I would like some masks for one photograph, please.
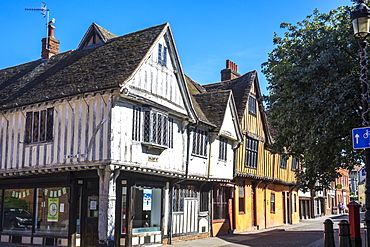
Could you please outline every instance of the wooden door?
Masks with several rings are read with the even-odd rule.
[[[84,188],[82,201],[81,206],[81,221],[85,224],[81,224],[82,229],[81,230],[81,235],[82,233],[81,240],[82,240],[81,247],[93,247],[97,246],[98,238],[98,226],[99,206],[98,202],[100,201],[98,196],[99,192],[99,186],[98,179],[90,179],[84,181]]]

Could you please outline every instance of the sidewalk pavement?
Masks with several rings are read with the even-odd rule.
[[[328,218],[332,219],[333,223],[336,246],[339,246],[339,236],[338,223],[342,220],[348,220],[348,214],[344,214],[342,215],[338,215],[324,216],[311,219],[306,219],[302,220],[297,224],[290,224],[259,230],[244,232],[233,234],[225,235],[217,237],[212,237],[200,239],[186,241],[173,243],[172,246],[181,247],[221,247],[219,246],[228,247],[246,247],[245,238],[248,235],[252,234],[257,234],[280,231],[322,231],[322,238],[319,239],[306,246],[309,247],[316,247],[323,246],[324,242],[324,226],[323,222]],[[361,229],[362,245],[365,246],[365,236],[363,223],[361,223]],[[287,242],[289,241],[287,238]]]

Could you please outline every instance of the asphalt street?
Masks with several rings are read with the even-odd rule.
[[[217,237],[213,237],[188,241],[183,242],[173,243],[173,246],[180,247],[237,247],[235,246],[251,247],[322,247],[324,243],[324,221],[329,218],[333,220],[336,246],[339,246],[338,227],[339,229],[338,223],[342,220],[348,220],[348,215],[342,215],[326,216],[313,219],[309,219],[303,220],[299,223],[294,225],[285,225],[278,227],[248,232],[238,233]],[[362,246],[365,246],[365,242],[363,228],[363,223],[361,223],[362,237]]]

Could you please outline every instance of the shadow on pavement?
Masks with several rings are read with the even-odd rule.
[[[250,234],[237,234],[221,236],[219,238],[230,243],[239,245],[239,246],[262,247],[287,247],[292,246],[296,247],[303,246],[322,246],[322,241],[323,235],[323,231],[288,231],[277,229],[258,233]],[[317,245],[314,244],[317,243]]]

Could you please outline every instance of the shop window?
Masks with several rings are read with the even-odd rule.
[[[228,188],[223,186],[219,186],[221,187],[215,188],[214,192],[213,209],[213,219],[216,220],[224,220],[228,218]]]
[[[199,129],[195,129],[194,131],[193,129],[193,143],[192,154],[202,156],[207,156],[208,137],[208,132],[204,130]]]
[[[133,234],[139,233],[146,232],[160,231],[161,223],[162,192],[161,189],[153,188],[148,188],[136,187],[135,190],[134,212],[135,212],[133,223]]]
[[[245,153],[246,151],[245,158],[245,167],[250,168],[257,168],[258,149],[258,141],[249,137],[246,137],[246,148]]]
[[[222,137],[220,137],[219,140],[219,160],[226,161],[227,159],[227,144],[228,142],[226,138]]]
[[[275,195],[276,194],[272,193],[270,195],[270,209],[271,213],[275,213]]]
[[[49,142],[53,140],[53,122],[54,108],[47,108],[49,109],[39,111],[27,112],[26,115],[25,138],[25,143],[30,144],[28,143]]]
[[[239,195],[239,213],[245,213],[245,188],[244,181],[240,180],[242,181],[239,181],[238,185]]]
[[[5,192],[5,198],[3,212],[4,210],[3,229],[5,231],[20,231],[24,232],[31,231],[34,223],[34,213],[33,209],[34,199],[34,189],[6,189]]]
[[[39,221],[39,225],[36,230],[38,232],[53,233],[62,233],[67,234],[69,225],[69,201],[70,189],[67,187],[51,187],[47,188],[37,188],[37,217]]]

